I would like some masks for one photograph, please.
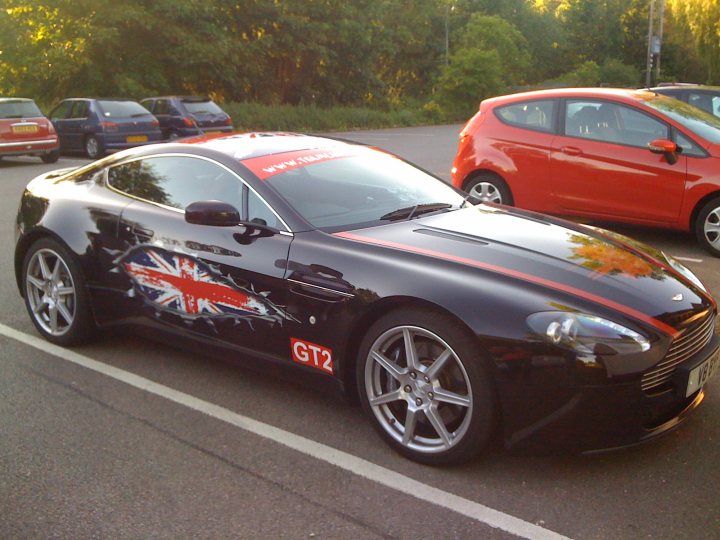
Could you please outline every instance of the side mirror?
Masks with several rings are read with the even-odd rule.
[[[652,153],[665,155],[666,158],[669,164],[675,164],[678,159],[678,154],[682,151],[675,142],[665,139],[657,139],[648,143],[648,148]]]
[[[234,206],[227,203],[215,200],[209,200],[194,202],[187,206],[185,210],[185,221],[192,224],[225,227],[236,226],[241,222],[238,210]]]

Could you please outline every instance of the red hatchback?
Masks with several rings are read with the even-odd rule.
[[[720,119],[680,101],[648,91],[594,88],[545,90],[498,97],[482,101],[478,112],[463,128],[452,171],[452,184],[481,199],[547,213],[694,231],[700,243],[714,255],[720,256]]]
[[[57,135],[52,124],[43,114],[36,105],[33,100],[20,98],[0,98],[0,157],[27,155],[39,156],[46,163],[53,163],[57,161],[59,156],[59,144]]]

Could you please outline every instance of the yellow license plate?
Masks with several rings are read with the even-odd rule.
[[[148,141],[148,137],[144,135],[142,136],[128,136],[125,140],[129,143],[146,142]]]
[[[204,134],[207,135],[213,135],[223,133],[220,131],[204,131]]]
[[[31,125],[12,125],[12,133],[16,134],[37,133],[39,129],[38,125],[33,124]]]

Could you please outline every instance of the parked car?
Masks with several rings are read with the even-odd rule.
[[[493,205],[472,206],[463,192],[385,152],[324,138],[285,134],[232,134],[131,149],[78,169],[67,169],[39,176],[26,187],[17,216],[15,267],[17,283],[36,329],[49,341],[67,346],[90,336],[95,325],[132,324],[178,344],[192,342],[203,351],[238,361],[252,355],[274,368],[297,369],[334,382],[358,398],[381,437],[401,454],[428,464],[469,460],[499,428],[507,447],[586,450],[621,446],[648,440],[677,426],[703,400],[703,386],[717,369],[716,304],[700,281],[674,259],[620,236],[535,213]]]
[[[0,98],[0,159],[4,156],[18,156],[27,155],[40,157],[44,163],[55,163],[59,157],[59,148],[58,137],[52,124],[43,114],[33,100],[24,98]]]
[[[59,136],[61,151],[72,152],[83,152],[90,158],[102,157],[108,150],[118,150],[161,141],[161,132],[158,120],[146,109],[135,101],[127,99],[103,99],[72,98],[61,101],[49,115]]]
[[[614,89],[558,89],[523,93],[489,99],[482,102],[478,113],[463,127],[452,171],[452,184],[482,199],[553,214],[693,231],[701,244],[713,255],[720,256],[720,120],[685,103],[654,92]]]
[[[720,117],[720,87],[697,85],[684,85],[661,86],[650,89],[654,92],[679,99],[714,115]]]
[[[233,125],[231,117],[225,112],[210,98],[206,96],[163,96],[144,99],[140,102],[158,118],[163,134],[163,138],[171,140],[183,137],[205,134],[228,133],[233,131]]]

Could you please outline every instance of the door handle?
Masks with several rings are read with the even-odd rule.
[[[580,148],[571,146],[565,146],[560,149],[561,152],[567,155],[574,156],[578,156],[583,154],[582,150]]]
[[[152,230],[136,226],[134,226],[132,230],[133,234],[141,241],[147,241],[151,240],[154,236],[154,231]]]

